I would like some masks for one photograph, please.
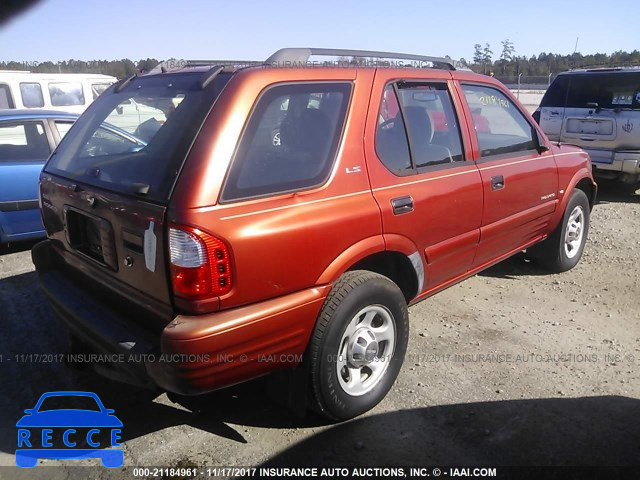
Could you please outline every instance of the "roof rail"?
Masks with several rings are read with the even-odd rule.
[[[435,66],[442,65],[446,67],[450,70],[456,70],[457,62],[449,58],[390,52],[360,50],[338,49],[314,48],[283,48],[272,54],[265,62],[268,64],[279,64],[283,63],[302,64],[307,63],[310,56],[345,56],[361,58],[395,59],[410,60],[420,62],[427,62],[431,63]]]
[[[218,66],[231,66],[238,67],[254,65],[261,65],[265,63],[261,61],[235,60],[196,60],[174,59],[169,59],[161,62],[148,72],[150,74],[165,73],[189,67],[196,67],[207,66],[211,67]]]

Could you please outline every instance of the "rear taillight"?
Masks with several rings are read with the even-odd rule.
[[[175,295],[189,299],[199,299],[222,296],[230,291],[232,287],[232,280],[230,264],[229,249],[221,240],[199,229],[185,226],[172,226],[169,230],[169,249],[173,290]]]

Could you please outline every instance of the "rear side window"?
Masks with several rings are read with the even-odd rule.
[[[84,95],[81,82],[53,82],[48,85],[49,92],[51,99],[51,104],[54,106],[67,106],[84,105],[85,103]]]
[[[0,124],[0,163],[20,161],[46,160],[50,153],[50,149],[43,125],[41,122],[28,121],[26,122],[6,123]]]
[[[541,107],[547,107],[593,108],[595,103],[599,108],[615,108],[640,109],[640,71],[636,72],[602,73],[581,73],[561,75],[556,78],[542,98]]]
[[[223,191],[222,200],[227,201],[307,189],[322,184],[328,177],[332,167],[342,133],[351,90],[351,83],[301,83],[297,84],[284,84],[269,88],[259,99],[250,117],[235,154]]]
[[[15,108],[15,106],[12,98],[10,89],[7,84],[0,84],[0,109],[11,109]]]
[[[42,108],[44,105],[44,100],[42,91],[40,83],[20,83],[20,89],[22,100],[23,105],[27,108]]]
[[[482,158],[509,154],[523,153],[536,150],[536,143],[534,139],[534,129],[524,116],[505,94],[494,88],[476,85],[463,85],[462,88],[472,114],[472,118],[481,152]]]

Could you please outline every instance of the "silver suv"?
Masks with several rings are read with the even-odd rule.
[[[558,75],[545,94],[534,116],[550,140],[577,145],[589,152],[593,163],[594,175],[602,179],[618,180],[635,188],[640,180],[640,67],[628,67],[626,68],[606,68],[568,71]]]

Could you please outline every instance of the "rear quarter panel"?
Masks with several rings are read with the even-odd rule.
[[[171,202],[169,221],[197,226],[224,240],[232,248],[233,290],[219,300],[222,309],[283,295],[313,286],[333,262],[346,250],[359,242],[366,250],[381,237],[381,223],[379,210],[371,194],[362,148],[364,125],[374,70],[357,72],[351,69],[322,69],[309,75],[309,69],[254,69],[240,72],[230,82],[206,121],[185,165]],[[348,108],[344,132],[331,175],[327,182],[311,190],[219,205],[218,200],[227,169],[251,109],[262,91],[275,83],[315,81],[347,81],[353,84],[352,98]],[[346,173],[359,166],[356,173]],[[336,267],[334,271],[338,274],[341,269]]]

